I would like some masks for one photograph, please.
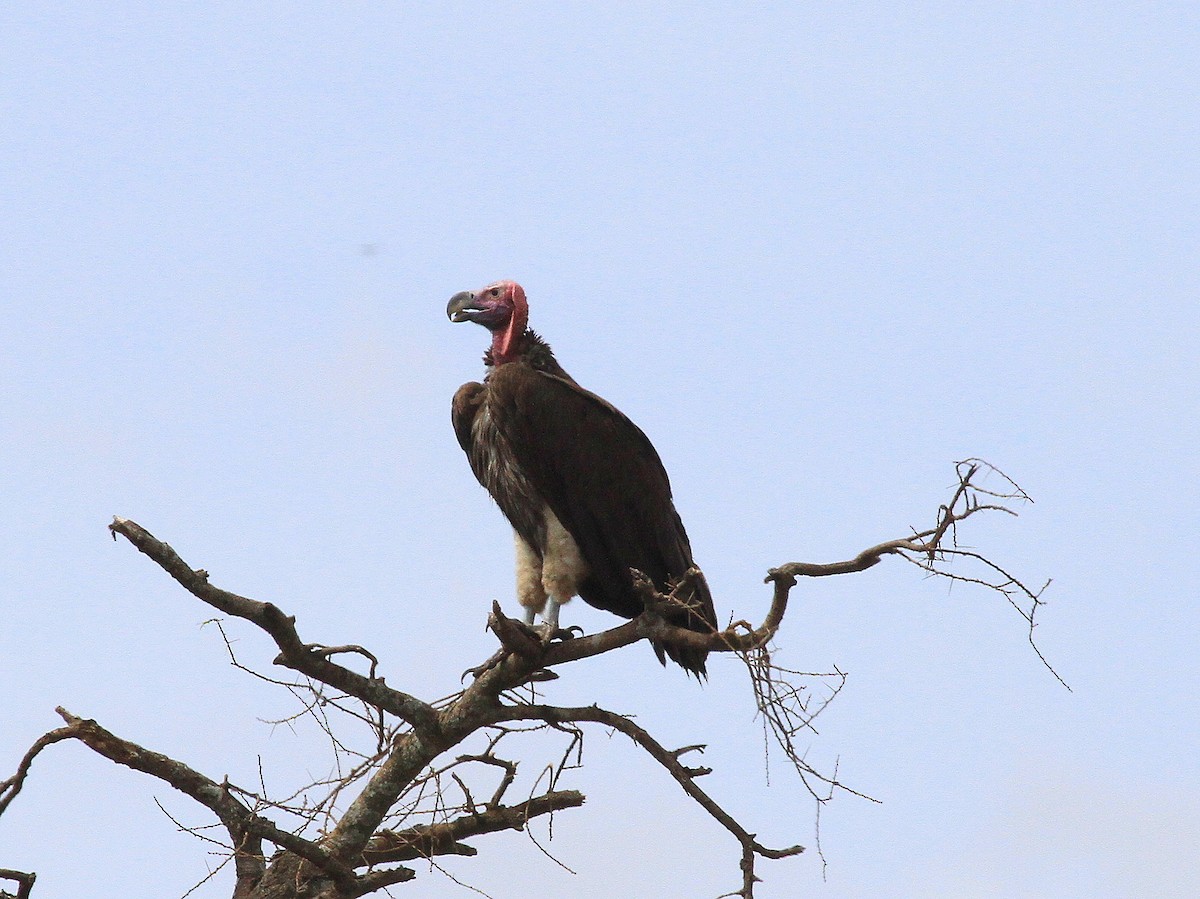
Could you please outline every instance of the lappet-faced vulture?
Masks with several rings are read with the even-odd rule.
[[[602,398],[579,386],[556,361],[549,345],[528,328],[528,307],[523,289],[513,281],[498,281],[477,292],[461,291],[451,299],[446,310],[451,321],[479,323],[491,332],[493,342],[483,357],[488,370],[484,381],[464,384],[453,397],[452,416],[455,432],[478,481],[489,491],[515,531],[517,595],[528,625],[540,613],[547,636],[558,630],[559,607],[578,594],[590,605],[629,619],[638,616],[645,606],[634,588],[631,568],[649,577],[661,593],[671,592],[694,565],[689,539],[674,506],[668,476],[652,443],[634,423]],[[677,596],[686,606],[667,612],[670,623],[706,634],[716,630],[716,617],[710,591],[701,573]],[[707,651],[668,642],[654,642],[655,653],[665,665],[664,654],[691,673],[704,677]]]

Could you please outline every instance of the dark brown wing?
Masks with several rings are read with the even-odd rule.
[[[540,554],[544,550],[545,524],[542,501],[515,463],[511,451],[488,411],[489,385],[471,381],[460,387],[452,400],[452,421],[458,441],[466,454],[475,477],[488,491],[514,528],[528,545]]]
[[[459,444],[470,458],[472,441],[472,427],[485,395],[485,386],[478,382],[469,382],[462,385],[456,392],[452,401],[452,422]],[[477,479],[482,480],[476,471]]]
[[[633,587],[630,568],[644,572],[661,591],[669,590],[694,564],[686,531],[673,505],[669,479],[657,453],[645,434],[615,407],[566,378],[536,370],[522,363],[497,366],[488,379],[488,403],[495,421],[525,477],[574,538],[591,571],[579,590],[583,599],[591,605],[631,619],[642,612],[642,604]],[[675,622],[703,633],[716,628],[716,617],[709,591],[701,576],[692,599],[696,609]],[[690,671],[703,674],[705,653],[668,645],[665,652]]]

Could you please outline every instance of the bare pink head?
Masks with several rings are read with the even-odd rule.
[[[524,290],[519,284],[510,280],[499,280],[477,292],[463,291],[453,296],[447,305],[447,315],[454,322],[471,321],[486,327],[492,334],[491,362],[494,366],[511,361],[518,355],[520,340],[528,326],[528,307]]]

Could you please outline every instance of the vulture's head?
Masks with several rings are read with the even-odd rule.
[[[493,332],[506,330],[514,318],[524,317],[527,322],[528,308],[524,292],[520,285],[510,280],[503,280],[492,283],[478,292],[463,291],[454,295],[447,305],[447,315],[454,322],[470,321],[482,325]]]
[[[524,290],[515,282],[508,279],[492,283],[478,292],[464,291],[454,294],[447,306],[447,314],[451,321],[458,322],[470,321],[482,325],[493,334],[493,342],[491,352],[492,358],[497,365],[512,358],[525,331],[528,323],[528,307]]]

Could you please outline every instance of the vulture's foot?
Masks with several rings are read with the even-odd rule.
[[[556,640],[566,640],[574,637],[573,629],[578,629],[581,636],[583,629],[575,628],[563,629],[559,627],[559,614],[563,601],[558,600],[552,595],[547,598],[546,604],[541,613],[542,623],[537,629],[537,634],[543,646],[547,645]],[[532,624],[532,615],[528,615],[527,621]]]
[[[583,634],[583,630],[577,626],[565,629],[559,628],[557,624],[557,607],[554,615],[545,619],[541,625],[535,626],[528,622],[510,618],[504,615],[498,603],[494,603],[488,626],[500,640],[501,648],[495,654],[480,665],[465,670],[460,679],[465,679],[468,674],[476,679],[501,664],[510,654],[516,653],[537,664],[546,646],[557,640],[567,640]],[[557,675],[545,669],[538,669],[529,674],[528,681],[543,681],[556,679]]]
[[[557,620],[544,620],[541,624],[535,625],[515,619],[507,619],[508,624],[512,626],[530,640],[535,641],[544,646],[556,641],[564,641],[584,634],[583,628],[576,625],[565,629],[558,626]]]
[[[460,681],[471,675],[473,679],[477,679],[484,674],[497,666],[512,654],[508,649],[503,647],[481,665],[466,669],[460,677]],[[524,682],[543,682],[558,679],[559,675],[548,669],[538,669],[531,672]]]
[[[536,635],[543,645],[547,645],[557,640],[565,641],[583,635],[583,629],[577,625],[565,629],[557,627],[557,623],[545,622],[536,628]]]

